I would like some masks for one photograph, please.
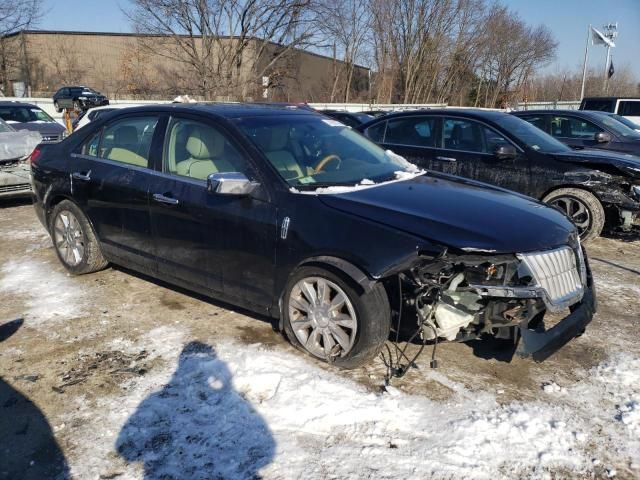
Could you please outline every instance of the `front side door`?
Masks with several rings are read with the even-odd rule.
[[[374,124],[365,131],[365,135],[373,141],[403,157],[422,168],[429,168],[452,173],[445,164],[442,168],[433,168],[436,155],[437,140],[439,136],[439,118],[420,115],[414,115],[393,118]]]
[[[186,116],[177,116],[170,119],[165,135],[162,171],[155,176],[150,189],[150,208],[153,237],[161,276],[195,289],[227,298],[245,301],[258,305],[269,306],[273,296],[274,280],[276,229],[276,209],[268,200],[268,196],[259,194],[243,197],[219,195],[207,191],[207,176],[213,173],[239,172],[256,181],[260,179],[247,154],[222,126]]]
[[[148,211],[149,195],[149,183],[152,177],[153,156],[158,154],[152,147],[153,141],[157,142],[159,115],[145,115],[128,117],[114,121],[93,134],[72,154],[72,166],[71,181],[73,197],[84,210],[90,220],[107,255],[122,259],[125,266],[129,265],[151,271],[156,270],[150,234],[150,219]]]
[[[440,160],[442,166],[447,165],[455,166],[452,173],[464,177],[492,184],[529,195],[530,173],[530,163],[523,151],[510,141],[502,134],[490,126],[472,119],[452,116],[442,118],[442,147],[435,159],[443,158],[447,160]],[[494,154],[496,148],[505,145],[513,146],[516,150],[515,158],[501,159]]]

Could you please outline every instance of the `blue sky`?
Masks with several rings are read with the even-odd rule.
[[[558,42],[557,59],[546,70],[553,71],[563,68],[578,69],[582,66],[587,28],[591,23],[598,28],[606,23],[618,21],[619,27],[619,35],[616,47],[613,51],[614,66],[621,67],[624,63],[631,67],[637,78],[640,78],[640,0],[501,0],[532,25],[545,24],[551,29]],[[48,13],[40,25],[41,29],[123,32],[131,32],[131,24],[119,8],[128,6],[128,0],[44,0]],[[590,49],[589,67],[604,69],[605,47],[595,46]]]

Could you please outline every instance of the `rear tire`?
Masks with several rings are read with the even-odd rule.
[[[553,191],[543,198],[543,201],[563,212],[571,219],[578,229],[580,236],[582,242],[587,242],[597,238],[601,234],[605,224],[605,212],[603,207],[597,197],[588,191],[577,188],[561,188]]]
[[[66,269],[73,274],[77,275],[95,272],[105,268],[108,263],[102,254],[99,242],[91,225],[80,208],[74,203],[68,200],[63,200],[55,206],[51,214],[49,223],[50,233],[58,258]]]
[[[377,282],[370,291],[365,291],[347,277],[333,271],[318,267],[312,266],[299,268],[290,278],[286,287],[283,304],[284,330],[291,343],[297,348],[316,358],[343,368],[357,368],[369,362],[377,356],[389,335],[391,314],[387,295],[383,286]]]

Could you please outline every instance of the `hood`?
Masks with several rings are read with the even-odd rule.
[[[16,130],[22,130],[35,131],[40,133],[44,135],[58,135],[66,129],[63,126],[56,122],[44,122],[40,123],[34,122],[22,123],[16,122],[18,123],[11,123],[11,126]]]
[[[614,152],[601,150],[589,149],[554,154],[555,158],[561,161],[589,164],[610,165],[617,167],[626,167],[640,169],[640,157],[632,154]]]
[[[469,251],[499,253],[531,252],[566,245],[576,230],[572,223],[561,213],[533,199],[480,183],[443,175],[431,173],[408,180],[335,195],[318,195],[319,199],[327,206],[377,222],[452,248]]]

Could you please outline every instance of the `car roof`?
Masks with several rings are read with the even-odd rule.
[[[383,120],[388,120],[393,118],[425,114],[436,115],[453,115],[465,117],[490,120],[495,118],[499,118],[507,114],[506,112],[493,110],[485,110],[465,108],[438,108],[434,109],[426,108],[418,109],[393,112],[380,117],[375,118],[375,121]],[[374,122],[373,119],[369,124]]]
[[[514,112],[510,112],[514,115],[518,116],[531,114],[538,115],[544,114],[559,115],[572,115],[577,117],[592,118],[600,116],[607,113],[595,110],[584,110],[550,109],[537,109],[535,110],[523,110]]]
[[[16,101],[0,101],[0,106],[5,107],[9,106],[20,107],[24,107],[35,108],[42,109],[38,105],[24,102]]]
[[[593,97],[584,97],[582,101],[591,100],[640,100],[640,97],[626,96],[595,96]]]
[[[225,118],[235,118],[251,116],[267,116],[276,114],[311,115],[318,115],[318,113],[305,108],[292,105],[272,104],[230,103],[171,103],[167,104],[157,104],[133,107],[127,110],[130,112],[165,111],[163,112],[179,111],[185,113],[192,112],[197,112],[214,115]]]

